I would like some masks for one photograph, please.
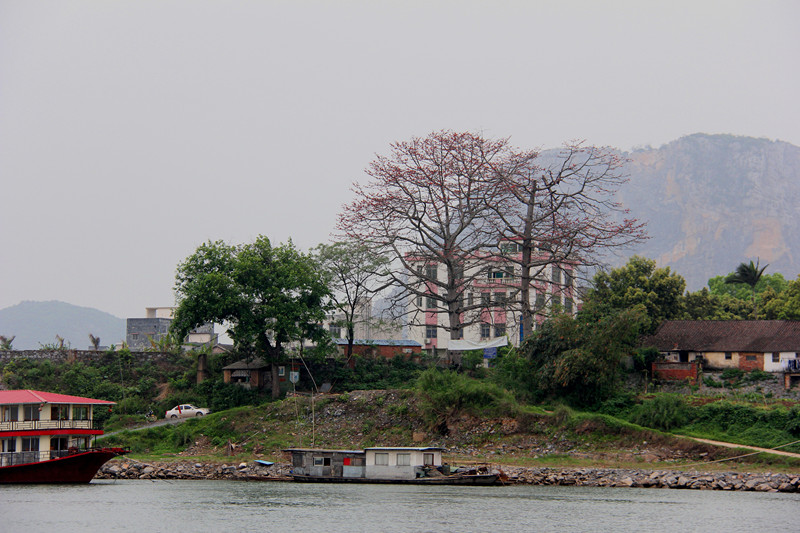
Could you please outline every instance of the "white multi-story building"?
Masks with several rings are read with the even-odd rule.
[[[448,330],[450,320],[443,302],[434,296],[440,289],[435,282],[422,280],[447,279],[444,265],[421,259],[411,262],[420,274],[419,292],[410,301],[408,309],[408,338],[421,343],[431,353],[464,349],[465,344],[477,348],[502,345],[506,342],[516,346],[521,343],[521,324],[522,316],[519,303],[521,286],[520,249],[515,243],[503,243],[503,255],[490,255],[470,261],[464,273],[464,283],[461,294],[460,319],[464,325],[458,342],[454,343]],[[573,263],[545,264],[531,271],[532,280],[529,287],[530,306],[536,310],[535,323],[540,324],[548,313],[556,309],[573,314],[577,311],[578,302]],[[545,250],[536,250],[542,257],[541,263],[546,263]]]

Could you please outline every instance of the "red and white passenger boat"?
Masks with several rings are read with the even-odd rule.
[[[102,435],[103,431],[94,426],[94,407],[109,407],[116,402],[31,390],[0,391],[0,483],[88,483],[104,463],[117,456],[128,452],[123,448],[98,448],[90,446],[92,437]]]

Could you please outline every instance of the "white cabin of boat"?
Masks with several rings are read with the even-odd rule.
[[[442,448],[434,447],[371,447],[363,450],[334,450],[295,448],[284,450],[292,454],[292,475],[297,476],[330,479],[406,480],[424,477],[427,470],[442,467]]]

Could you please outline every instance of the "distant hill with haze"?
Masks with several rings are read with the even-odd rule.
[[[65,339],[65,345],[69,344],[72,349],[86,349],[91,345],[89,334],[100,338],[100,344],[106,346],[120,343],[125,340],[126,321],[97,309],[77,306],[58,301],[37,302],[31,301],[24,301],[19,304],[0,310],[0,334],[8,337],[15,336],[12,346],[15,350],[36,349],[44,345],[56,344],[56,335]]]
[[[647,222],[650,240],[636,248],[635,253],[657,260],[659,266],[668,266],[686,279],[689,290],[696,290],[706,285],[709,278],[732,272],[739,263],[760,258],[761,265],[770,264],[765,273],[781,273],[788,279],[795,279],[800,271],[800,148],[785,142],[742,136],[695,134],[678,139],[659,148],[639,149],[625,155],[632,160],[627,169],[631,180],[620,190],[620,199],[636,218]]]

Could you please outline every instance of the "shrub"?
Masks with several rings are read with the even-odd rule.
[[[743,377],[744,373],[741,369],[735,368],[726,368],[721,374],[721,378],[725,381],[738,381]]]
[[[417,387],[423,398],[422,405],[423,415],[434,425],[438,425],[460,412],[465,412],[477,415],[485,414],[498,416],[515,414],[517,407],[516,402],[510,393],[493,383],[467,377],[454,371],[431,368],[422,373],[417,381]]]
[[[657,395],[654,399],[645,401],[633,410],[631,418],[632,422],[641,426],[659,429],[667,431],[685,424],[688,418],[688,407],[684,399],[680,395],[667,394]]]

